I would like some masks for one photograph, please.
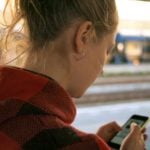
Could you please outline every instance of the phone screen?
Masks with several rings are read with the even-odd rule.
[[[134,115],[124,124],[123,129],[114,136],[109,143],[110,146],[114,148],[119,148],[124,138],[129,134],[130,130],[130,126],[133,122],[140,126],[141,127],[143,127],[148,120],[149,118],[145,116]]]

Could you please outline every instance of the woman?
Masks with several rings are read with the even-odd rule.
[[[8,27],[8,34],[4,40],[7,45],[9,37],[12,35],[13,29],[18,22],[23,19],[26,27],[24,30],[29,39],[26,59],[22,69],[16,67],[4,66],[0,67],[0,113],[0,149],[5,150],[16,150],[20,149],[31,150],[54,150],[58,149],[73,150],[111,150],[107,143],[113,135],[122,128],[114,122],[103,126],[99,130],[97,134],[88,134],[80,131],[71,126],[74,119],[76,110],[74,104],[71,99],[71,97],[78,98],[82,96],[85,91],[100,73],[101,75],[103,71],[103,66],[106,58],[115,43],[116,28],[118,23],[117,12],[114,0],[16,0],[15,3],[16,13],[11,26]],[[123,150],[144,150],[144,144],[143,135],[137,125],[132,125],[131,131],[127,137],[123,142],[120,149]]]

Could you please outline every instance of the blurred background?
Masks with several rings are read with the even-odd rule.
[[[139,0],[116,0],[117,5],[119,14],[120,21],[117,34],[116,40],[116,44],[113,51],[110,55],[104,68],[104,72],[103,76],[99,76],[93,84],[87,91],[83,97],[79,99],[75,99],[75,103],[77,104],[77,116],[73,124],[80,129],[87,132],[91,132],[95,133],[96,131],[102,124],[115,120],[121,125],[128,119],[131,115],[136,114],[146,115],[150,117],[150,1],[148,0],[143,1]],[[17,51],[12,51],[10,55],[7,56],[7,62],[15,58],[18,53]],[[2,11],[4,7],[5,0],[1,0],[0,5],[0,18],[2,21]],[[5,32],[3,26],[0,26],[0,37],[2,37]],[[150,139],[148,139],[147,144],[147,149],[150,150]],[[147,131],[150,137],[150,122]],[[10,17],[10,11],[7,12],[8,18],[8,22]],[[19,40],[22,36],[18,35],[15,40]],[[11,63],[14,65],[18,63],[16,60]],[[17,28],[19,28],[19,24]]]
[[[145,115],[150,117],[150,1],[122,0],[116,0],[117,5],[119,13],[120,22],[116,39],[116,45],[109,57],[107,63],[104,68],[104,74],[101,78],[100,75],[93,84],[87,91],[83,97],[74,101],[77,103],[78,108],[77,115],[74,125],[79,128],[87,132],[91,132],[95,133],[100,126],[111,121],[117,121],[121,126],[131,115],[136,114]],[[149,138],[146,144],[148,150],[150,150],[150,138]],[[150,137],[150,122],[147,128],[148,136]]]

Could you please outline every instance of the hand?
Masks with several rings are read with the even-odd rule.
[[[101,127],[98,131],[97,134],[99,136],[103,139],[104,139],[105,142],[109,142],[110,140],[111,139],[112,139],[114,135],[122,129],[116,122],[111,122],[102,126]]]
[[[121,146],[120,150],[145,150],[145,146],[144,135],[142,131],[141,133],[140,127],[134,123],[132,123],[131,126],[131,130],[127,137],[124,139],[121,145]]]
[[[146,128],[143,128],[141,131],[144,137],[145,142],[148,138],[148,134],[146,134]]]

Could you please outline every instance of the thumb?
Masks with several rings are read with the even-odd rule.
[[[137,124],[133,122],[133,124],[132,122],[130,126],[131,130],[134,130],[138,125]]]
[[[140,130],[139,126],[135,123],[132,123],[130,127],[131,130],[130,133],[131,134],[134,136],[137,135],[135,136],[140,135]]]

